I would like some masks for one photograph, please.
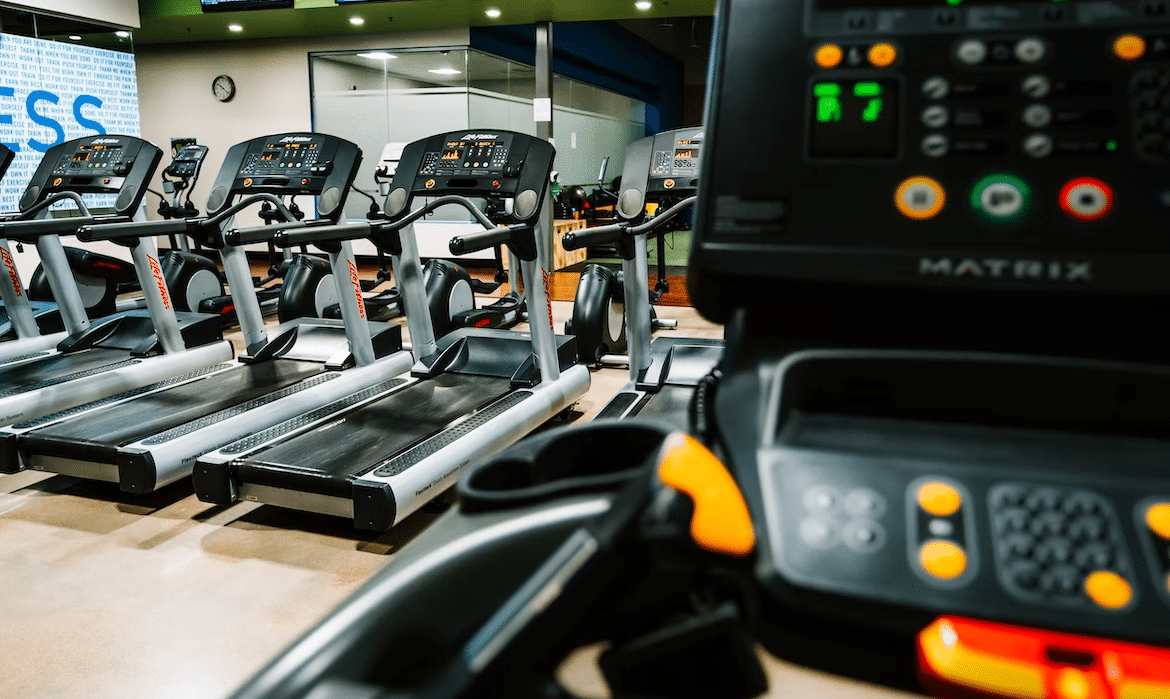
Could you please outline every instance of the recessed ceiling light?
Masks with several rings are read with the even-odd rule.
[[[437,69],[430,69],[428,72],[435,74],[444,75],[455,75],[460,74],[463,72],[456,69],[450,68],[441,68]]]
[[[635,4],[636,9],[642,11],[646,11],[652,8],[652,2],[649,0],[638,0]]]
[[[126,38],[130,37],[130,32],[126,31],[119,31],[115,32],[116,36],[120,38]]]
[[[372,60],[378,60],[395,59],[396,55],[381,51],[377,52],[372,52],[358,53],[357,56]]]
[[[228,27],[229,31],[235,32],[239,32],[243,31],[242,25],[236,24],[229,24]]]
[[[501,15],[501,10],[497,8],[490,8],[485,11],[486,16],[493,19],[499,18]]]
[[[363,17],[355,16],[349,18],[349,21],[352,25],[359,26],[363,25],[365,21]]]
[[[70,34],[69,39],[75,41],[79,41],[83,38],[79,35],[71,35]]]

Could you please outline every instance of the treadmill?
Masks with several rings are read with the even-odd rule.
[[[703,127],[692,127],[659,133],[631,144],[626,153],[621,192],[616,208],[619,223],[568,233],[561,242],[567,251],[607,243],[614,243],[621,258],[624,278],[624,309],[627,316],[629,382],[598,414],[598,418],[622,418],[638,416],[663,420],[680,429],[690,429],[689,408],[696,389],[715,367],[723,353],[723,342],[719,340],[670,336],[651,339],[651,309],[648,296],[647,234],[694,206],[704,138]],[[646,204],[680,199],[683,201],[647,220]]]
[[[407,322],[417,362],[408,385],[365,392],[201,456],[193,473],[196,495],[204,501],[227,505],[241,499],[350,518],[358,528],[384,532],[451,486],[464,466],[499,452],[573,404],[589,389],[589,371],[577,362],[574,338],[554,334],[546,287],[539,283],[525,285],[531,332],[462,328],[435,340],[429,313],[408,312]],[[456,255],[505,243],[522,262],[524,279],[548,279],[539,260],[548,258],[551,232],[538,227],[555,152],[549,142],[519,133],[491,130],[440,134],[406,146],[383,209],[389,221],[286,232],[277,238],[284,245],[366,237],[395,257],[401,286],[408,310],[426,308],[413,222],[444,204],[463,205],[487,230],[451,240],[450,249]],[[496,226],[469,198],[485,199],[508,213],[503,224]],[[411,211],[410,204],[436,197]]]
[[[16,219],[0,221],[0,238],[36,245],[65,326],[65,335],[35,336],[33,315],[17,274],[10,273],[11,284],[0,284],[0,293],[11,318],[22,327],[22,339],[0,343],[0,425],[14,423],[72,407],[230,359],[234,354],[231,344],[223,339],[218,317],[205,314],[176,313],[163,280],[154,238],[131,241],[132,261],[147,302],[147,309],[120,312],[92,321],[87,318],[59,237],[74,234],[83,225],[98,222],[127,222],[138,211],[149,180],[162,157],[160,149],[136,137],[103,135],[66,141],[49,149],[33,176],[20,203],[21,212]],[[113,215],[90,216],[82,194],[114,194]],[[50,207],[67,199],[79,207],[80,217],[46,218]]]
[[[229,149],[212,192],[208,218],[87,226],[78,233],[82,239],[125,240],[153,234],[185,233],[210,248],[219,248],[247,348],[239,359],[61,412],[0,429],[0,472],[12,473],[27,468],[117,483],[124,492],[147,493],[189,475],[198,455],[407,372],[414,363],[410,353],[401,351],[401,326],[365,321],[350,241],[331,246],[329,255],[344,319],[297,319],[283,323],[267,334],[242,244],[270,239],[279,227],[269,225],[218,233],[237,213],[254,204],[269,203],[291,225],[333,224],[342,216],[345,199],[361,160],[361,151],[349,141],[322,134],[294,133],[255,138]],[[284,205],[282,196],[315,195],[321,219],[300,223]]]

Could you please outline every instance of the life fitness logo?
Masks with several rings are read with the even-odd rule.
[[[547,310],[550,328],[553,328],[553,324],[552,319],[553,315],[551,299],[552,297],[552,278],[550,273],[542,268],[541,270],[544,289],[546,297]]]
[[[366,318],[366,313],[357,270],[354,263],[351,259],[348,264],[351,283],[356,297],[359,315],[364,321]]]
[[[154,279],[163,301],[163,307],[167,310],[171,310],[171,303],[166,283],[158,260],[154,257],[148,255],[148,260],[151,274]]]
[[[16,295],[19,297],[23,296],[23,289],[16,266],[8,248],[0,247],[0,256],[2,259]]]

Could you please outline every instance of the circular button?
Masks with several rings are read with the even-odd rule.
[[[1025,108],[1022,117],[1025,124],[1033,128],[1042,128],[1048,126],[1052,119],[1052,113],[1051,108],[1043,104],[1034,104]]]
[[[872,46],[868,53],[868,58],[871,65],[881,68],[887,67],[893,64],[897,58],[897,49],[892,45],[888,43],[879,43]]]
[[[1145,55],[1146,49],[1146,42],[1142,37],[1131,34],[1119,36],[1114,42],[1113,47],[1114,54],[1123,60],[1131,61],[1139,59]]]
[[[1051,137],[1044,134],[1034,134],[1026,139],[1023,144],[1024,152],[1031,157],[1040,158],[1046,157],[1052,153],[1054,147]]]
[[[984,42],[976,40],[968,40],[961,43],[956,50],[956,55],[959,61],[968,65],[976,65],[983,62],[986,59],[988,51],[987,46]]]
[[[1075,219],[1082,221],[1095,221],[1104,218],[1111,210],[1113,206],[1113,193],[1111,188],[1103,182],[1094,178],[1085,177],[1075,179],[1066,184],[1060,194],[1060,205],[1065,212]]]
[[[813,518],[807,518],[800,523],[800,535],[802,540],[811,547],[819,549],[830,549],[836,544],[837,534],[835,526],[830,522]]]
[[[930,128],[942,128],[949,122],[949,110],[945,107],[941,105],[932,105],[923,110],[922,117],[922,121],[924,125]]]
[[[1024,63],[1034,63],[1039,61],[1045,56],[1046,50],[1045,43],[1040,38],[1030,37],[1021,40],[1017,43],[1014,49],[1014,53],[1017,59]]]
[[[840,499],[838,492],[830,487],[821,485],[816,485],[807,489],[803,495],[803,503],[808,511],[814,513],[827,512],[835,508]]]
[[[829,69],[836,67],[841,63],[844,57],[844,53],[840,46],[833,44],[824,44],[816,49],[814,56],[814,60],[817,65],[822,68]]]
[[[949,93],[950,84],[945,78],[939,76],[935,76],[929,78],[923,82],[921,90],[923,95],[931,99],[944,99]]]
[[[861,519],[848,522],[843,528],[841,534],[842,540],[848,548],[858,553],[873,553],[881,549],[886,541],[886,535],[883,527],[875,521]]]
[[[1088,699],[1091,693],[1091,687],[1087,675],[1077,668],[1065,667],[1058,672],[1055,681],[1054,686],[1057,699]]]
[[[897,189],[895,195],[895,204],[901,214],[915,220],[924,220],[934,217],[942,210],[945,205],[946,198],[944,190],[936,180],[926,177],[913,177],[904,181]]]
[[[942,538],[951,536],[954,532],[954,526],[950,521],[943,519],[932,519],[927,526],[928,530],[933,536]]]
[[[1025,78],[1021,84],[1021,92],[1028,97],[1035,99],[1041,99],[1047,96],[1051,90],[1051,81],[1045,75],[1032,75]]]
[[[886,509],[885,499],[877,492],[868,488],[857,488],[847,493],[844,502],[845,511],[855,517],[879,518],[883,515]]]
[[[1126,580],[1116,573],[1111,571],[1097,571],[1090,574],[1084,581],[1084,588],[1086,593],[1094,603],[1104,608],[1114,610],[1123,608],[1131,601],[1133,594],[1131,586]]]
[[[921,144],[922,153],[930,157],[941,157],[949,151],[949,141],[947,137],[941,134],[929,134],[923,140]]]
[[[919,550],[919,561],[925,571],[935,577],[946,580],[951,580],[957,578],[967,569],[967,556],[961,548],[952,542],[943,540],[932,540],[925,543]]]
[[[940,517],[947,517],[958,511],[962,503],[961,495],[955,488],[945,483],[934,481],[921,485],[917,492],[917,502],[922,509],[931,514]]]
[[[1164,539],[1170,540],[1170,503],[1157,503],[1149,507],[1146,512],[1145,519],[1148,527],[1158,536]]]
[[[997,222],[1008,222],[1020,218],[1026,211],[1030,198],[1030,191],[1025,182],[1013,176],[1000,174],[987,177],[977,182],[972,192],[971,205],[976,212],[986,219]]]

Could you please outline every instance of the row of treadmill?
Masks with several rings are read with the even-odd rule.
[[[506,244],[525,280],[544,280],[551,236],[542,221],[554,151],[550,145],[521,133],[478,131],[435,135],[404,149],[383,206],[364,221],[344,221],[342,211],[363,156],[354,143],[319,133],[287,133],[256,138],[229,149],[202,215],[176,198],[165,220],[147,220],[138,212],[162,151],[137,137],[102,135],[57,144],[45,154],[14,214],[0,220],[0,251],[8,270],[3,307],[15,337],[0,344],[0,473],[32,469],[119,484],[123,492],[145,494],[192,475],[199,499],[221,505],[245,500],[349,518],[359,528],[385,531],[450,488],[464,465],[498,452],[572,406],[588,389],[589,377],[572,336],[554,334],[545,284],[524,285],[531,330],[436,327],[434,308],[455,309],[455,297],[434,299],[435,277],[453,268],[421,264],[413,223],[441,207],[462,206],[483,231],[451,240],[452,255]],[[701,129],[649,137],[631,150],[639,196],[623,222],[580,236],[578,248],[593,240],[618,240],[625,251],[628,303],[608,288],[578,318],[581,327],[620,323],[622,305],[631,310],[630,328],[646,319],[644,332],[630,331],[631,383],[607,413],[659,412],[685,424],[688,407],[676,392],[715,365],[719,343],[659,339],[651,352],[644,237],[640,230],[662,225],[669,214],[643,221],[645,204],[667,195],[687,209],[697,180],[696,159],[651,168],[653,151],[674,153],[673,139],[701,140]],[[341,317],[298,316],[269,328],[243,246],[267,242],[286,249],[311,245],[327,258],[327,274],[309,288],[310,304],[324,284]],[[128,247],[143,300],[135,306],[94,318],[61,241],[64,234]],[[201,258],[186,251],[159,256],[156,240],[167,235],[216,252],[231,294],[226,309],[238,323],[244,350],[237,356],[222,333],[224,315],[188,298],[196,285],[173,272],[174,262]],[[373,320],[357,271],[352,241],[365,239],[391,258],[400,305],[420,311],[406,314],[411,343],[404,345],[401,324]],[[30,302],[11,255],[8,241],[35,246],[56,305]],[[183,151],[166,171],[189,175],[199,162]],[[90,215],[86,194],[113,200],[112,213]],[[305,218],[291,203],[296,196],[314,197],[317,218]],[[262,214],[265,225],[236,227],[235,216],[249,210]],[[707,351],[706,367],[695,368],[694,351]],[[65,202],[77,215],[52,215]],[[5,169],[14,155],[6,150],[0,160]]]
[[[386,568],[238,690],[234,699],[422,699],[486,697],[721,697],[784,696],[788,682],[770,691],[760,652],[848,677],[947,698],[1132,699],[1170,696],[1170,355],[1163,326],[1170,309],[1170,6],[1163,0],[718,0],[687,285],[702,315],[725,326],[725,347],[717,364],[678,396],[689,404],[687,430],[662,419],[603,420],[541,432],[466,470],[457,483],[458,504],[400,551]],[[594,660],[605,688],[580,686],[577,664]],[[620,194],[618,215],[629,216],[651,185]],[[865,685],[850,683],[833,692],[864,696]],[[684,160],[692,143],[674,141],[674,160]]]

